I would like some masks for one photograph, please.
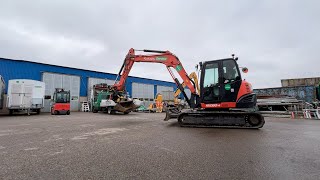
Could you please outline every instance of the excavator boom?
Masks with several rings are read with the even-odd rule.
[[[193,82],[188,75],[185,70],[178,57],[169,51],[151,50],[136,50],[132,48],[131,48],[126,56],[122,66],[117,76],[121,76],[119,82],[114,85],[115,88],[119,91],[123,90],[125,85],[126,80],[135,62],[139,62],[156,63],[164,64],[168,70],[170,74],[180,90],[183,94],[190,107],[192,107],[192,108],[196,106],[194,99],[194,97],[198,96],[196,92],[196,88],[194,87],[199,86]],[[184,91],[184,89],[182,85],[179,81],[174,75],[171,69],[171,68],[175,69],[179,75],[182,79],[184,84],[190,89],[192,96],[191,100],[188,98]],[[140,54],[135,54],[136,51],[140,51],[150,53],[157,53],[155,54],[144,55]]]

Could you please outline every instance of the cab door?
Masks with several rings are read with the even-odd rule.
[[[221,76],[222,76],[221,81],[222,79],[221,86],[221,102],[236,102],[238,93],[242,82],[239,70],[237,63],[234,59],[225,59],[220,61],[221,69],[222,73]]]
[[[201,102],[204,103],[220,103],[221,101],[221,70],[219,61],[208,61],[210,62],[205,62],[202,67],[201,76],[200,87],[201,85]]]

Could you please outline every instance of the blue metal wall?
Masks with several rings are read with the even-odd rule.
[[[80,76],[80,96],[87,96],[87,92],[88,80],[89,77],[97,78],[110,79],[115,79],[117,75],[113,74],[92,71],[73,68],[64,67],[39,63],[20,60],[15,60],[0,58],[0,75],[2,75],[5,80],[6,85],[8,84],[8,80],[13,79],[31,79],[41,81],[42,75],[43,72],[56,73],[72,75]],[[138,83],[153,84],[155,89],[155,94],[157,94],[157,90],[156,85],[164,86],[168,86],[176,88],[175,83],[171,82],[162,81],[142,78],[137,77],[133,77],[129,76],[126,82],[126,89],[132,96],[132,83],[134,82]],[[6,93],[7,91],[7,85],[6,87]]]
[[[315,95],[316,87],[314,86],[297,86],[295,87],[284,87],[274,88],[258,89],[254,89],[254,93],[258,94],[256,95],[266,96],[270,96],[285,95],[294,97],[298,99],[299,100],[303,100],[310,103],[314,101],[315,101]]]

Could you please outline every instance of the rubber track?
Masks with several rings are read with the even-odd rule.
[[[197,111],[195,112],[185,112],[180,114],[178,118],[178,121],[181,127],[210,127],[229,128],[234,128],[253,129],[257,129],[262,128],[265,123],[264,117],[259,113],[257,112],[231,112],[220,111],[216,112]],[[245,123],[244,125],[226,125],[206,124],[202,124],[198,122],[197,121],[204,116],[214,116],[212,115],[222,116],[226,115],[227,116],[237,116],[244,117]],[[250,116],[257,116],[260,122],[258,125],[254,126],[250,125],[248,122],[247,117]],[[180,120],[185,116],[194,116],[195,119],[195,123],[193,124],[187,123],[189,124],[185,124]],[[205,118],[208,119],[208,117]]]

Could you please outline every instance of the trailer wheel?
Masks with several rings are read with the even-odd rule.
[[[101,108],[101,111],[104,113],[108,113],[108,109],[106,108]]]
[[[116,111],[111,108],[113,107],[108,107],[107,110],[108,108],[108,113],[111,114],[116,114]]]
[[[112,108],[111,107],[107,107],[107,113],[110,114],[111,114]]]

